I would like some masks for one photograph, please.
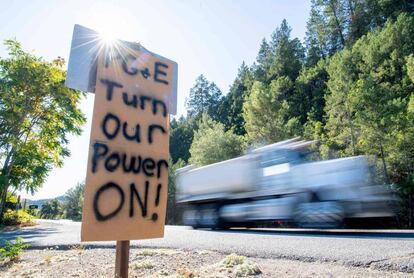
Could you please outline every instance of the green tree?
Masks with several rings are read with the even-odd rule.
[[[243,111],[244,118],[246,123],[245,126],[247,133],[248,140],[252,142],[263,142],[270,143],[282,140],[301,133],[301,129],[298,118],[293,117],[289,117],[289,105],[285,97],[286,93],[291,91],[293,87],[292,81],[287,77],[282,77],[274,81],[268,86],[258,81],[253,84],[250,95],[249,96],[244,104]]]
[[[273,54],[272,64],[270,68],[267,72],[267,80],[269,84],[273,80],[283,76],[288,76],[291,80],[295,80],[302,66],[305,57],[304,50],[303,46],[298,38],[291,39],[291,28],[288,24],[286,20],[284,19],[281,24],[273,33],[271,39],[270,47]]]
[[[320,59],[324,58],[328,55],[327,50],[327,42],[326,37],[328,36],[324,33],[327,31],[324,25],[324,19],[320,10],[316,6],[315,0],[312,0],[312,4],[309,18],[307,24],[307,28],[305,40],[306,52],[306,66],[310,67],[314,66]]]
[[[168,189],[167,212],[167,221],[166,219],[167,224],[180,224],[178,219],[181,219],[181,209],[177,206],[176,197],[176,171],[180,168],[184,167],[185,166],[185,162],[183,160],[179,159],[174,165],[170,159],[170,161],[169,165],[171,165],[172,166],[168,168],[169,173],[168,178]]]
[[[310,15],[307,25],[307,36],[305,40],[308,47],[308,59],[313,58],[313,64],[315,63],[315,59],[314,55],[320,55],[320,58],[331,55],[345,47],[346,39],[347,16],[346,1],[344,0],[312,0]]]
[[[170,155],[173,163],[177,163],[180,159],[187,163],[190,156],[189,150],[193,139],[195,130],[197,130],[197,121],[195,118],[189,117],[186,118],[182,116],[177,120],[173,119],[170,124]]]
[[[75,186],[75,187],[68,190],[65,194],[63,204],[62,203],[63,209],[64,217],[75,221],[80,221],[82,218],[82,211],[84,199],[84,191],[85,185],[84,183],[80,183]]]
[[[42,206],[40,212],[40,217],[46,219],[55,219],[61,217],[63,212],[62,208],[62,204],[57,198],[44,202]]]
[[[354,81],[357,76],[355,65],[352,60],[352,52],[346,49],[332,57],[328,66],[328,72],[330,77],[327,84],[330,93],[326,95],[326,124],[325,128],[329,147],[337,152],[339,156],[356,155],[358,152],[356,148],[356,138],[359,131],[355,123],[355,112],[356,107],[353,106],[352,96],[352,92],[354,85]]]
[[[262,82],[266,82],[267,77],[267,73],[269,72],[272,62],[273,58],[273,54],[269,45],[269,44],[265,38],[264,38],[261,43],[258,54],[256,58],[256,62],[253,65],[253,72],[255,80],[261,81]]]
[[[215,119],[217,116],[217,110],[222,94],[220,90],[215,84],[214,82],[210,82],[201,74],[196,80],[195,84],[190,90],[190,94],[188,99],[186,99],[186,104],[187,112],[190,117],[200,117],[203,113],[207,113],[211,117]]]
[[[251,86],[252,78],[252,73],[248,66],[243,62],[239,69],[238,74],[236,78],[230,88],[229,92],[222,100],[219,107],[220,120],[225,126],[227,130],[231,129],[235,134],[240,135],[244,135],[246,132],[244,128],[243,108],[243,104],[245,99],[249,93],[249,87]]]
[[[414,181],[411,173],[414,171],[414,150],[411,143],[413,138],[412,96],[414,87],[411,77],[412,71],[412,57],[414,46],[414,17],[402,13],[395,22],[389,20],[382,29],[371,32],[359,39],[351,49],[347,49],[335,55],[330,61],[328,68],[329,80],[327,84],[329,91],[326,97],[326,106],[325,110],[327,115],[325,130],[326,138],[323,145],[327,146],[335,151],[337,155],[342,156],[353,154],[369,154],[380,158],[379,170],[383,175],[385,182],[391,181],[398,185],[399,192],[404,192],[409,201],[411,211],[409,221],[412,225],[414,202],[413,197]]]
[[[20,44],[14,40],[6,40],[5,44],[9,54],[7,58],[0,58],[0,153],[1,165],[0,186],[1,190],[0,223],[3,214],[5,201],[9,187],[34,192],[43,182],[48,172],[55,166],[61,166],[63,157],[70,155],[67,146],[69,134],[80,134],[82,125],[86,119],[79,109],[78,105],[83,95],[81,92],[70,89],[64,86],[65,72],[63,68],[64,60],[59,58],[52,62],[47,62],[23,50]]]
[[[205,165],[233,158],[241,154],[243,150],[243,144],[242,137],[234,134],[231,130],[225,131],[224,125],[211,119],[207,114],[203,114],[198,130],[195,134],[190,150],[191,156],[189,162],[197,166]]]
[[[388,19],[396,20],[400,13],[414,11],[414,5],[408,1],[404,0],[312,0],[311,5],[310,17],[307,23],[307,31],[305,40],[307,48],[307,64],[312,66],[316,64],[318,58],[323,58],[334,54],[338,51],[342,50],[345,46],[350,47],[360,38],[369,32],[384,26]]]
[[[326,85],[328,78],[328,74],[326,70],[326,63],[324,59],[321,59],[317,64],[312,67],[303,68],[295,82],[295,88],[296,108],[299,112],[298,116],[302,125],[309,121],[309,120],[322,122],[324,120],[325,92],[327,90]]]

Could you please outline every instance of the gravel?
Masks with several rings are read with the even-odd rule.
[[[297,264],[302,263],[333,263],[347,267],[353,267],[383,271],[393,271],[409,273],[414,273],[414,232],[410,230],[391,230],[379,231],[369,230],[341,231],[301,231],[271,230],[239,230],[221,231],[195,230],[181,226],[166,226],[164,239],[131,241],[131,249],[144,248],[164,248],[197,252],[197,250],[205,250],[227,255],[233,253],[257,259],[279,259],[283,261],[292,261]],[[80,223],[61,220],[57,221],[51,220],[39,220],[38,226],[0,233],[0,242],[4,240],[13,240],[19,235],[27,242],[32,243],[32,249],[42,249],[57,246],[61,249],[66,249],[70,246],[80,244]],[[103,249],[114,248],[114,241],[110,242],[88,242],[88,247],[95,249]]]
[[[202,250],[165,249],[146,249],[132,248],[130,254],[129,277],[183,277],[187,278],[196,277],[234,277],[238,274],[253,277],[412,277],[412,274],[377,269],[346,266],[337,263],[305,262],[277,259],[269,259],[248,257],[243,260],[243,265],[255,265],[261,270],[255,275],[248,275],[248,272],[240,272],[240,266],[236,264],[228,266],[222,263],[228,255],[217,252]],[[52,249],[36,250],[29,250],[23,254],[18,262],[12,263],[0,262],[0,277],[113,277],[114,269],[115,252],[114,248],[90,248],[80,245],[76,245],[67,250]]]

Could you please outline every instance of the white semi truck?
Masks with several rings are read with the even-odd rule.
[[[234,226],[244,226],[260,221],[280,221],[293,222],[302,227],[339,227],[347,218],[393,217],[393,212],[390,205],[393,199],[388,186],[372,185],[370,177],[367,158],[363,156],[359,156],[330,160],[312,162],[305,159],[308,147],[315,142],[303,141],[296,138],[255,149],[243,156],[221,162],[197,168],[189,166],[177,170],[177,202],[185,205],[183,216],[184,224],[199,228],[226,228]]]

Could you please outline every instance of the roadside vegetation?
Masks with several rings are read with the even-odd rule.
[[[31,226],[35,225],[34,219],[35,219],[34,211],[27,210],[21,209],[19,202],[18,204],[18,199],[16,195],[9,192],[7,195],[6,200],[5,211],[3,217],[3,223],[1,223],[0,228],[4,228],[4,226],[19,227]]]
[[[234,272],[237,278],[238,277],[244,277],[252,275],[257,275],[262,273],[259,266],[255,263],[254,263],[249,260],[244,256],[238,255],[234,253],[227,256],[221,261],[221,265],[228,269],[230,271]]]
[[[26,249],[30,247],[30,244],[25,243],[21,237],[17,237],[15,241],[13,242],[5,241],[4,246],[0,247],[0,257],[4,260],[2,261],[10,262],[14,262],[18,260],[19,260],[20,256],[24,251]]]
[[[31,226],[36,225],[34,221],[35,217],[27,212],[23,210],[14,210],[8,209],[4,214],[3,223],[4,225],[9,226],[18,226],[22,227],[27,226]]]
[[[7,57],[0,57],[0,209],[0,223],[4,223],[4,215],[6,211],[7,195],[16,190],[23,190],[33,193],[42,186],[50,170],[54,167],[62,167],[64,158],[70,155],[67,145],[69,135],[80,135],[81,127],[85,121],[85,117],[79,109],[79,104],[85,93],[67,88],[64,83],[66,74],[65,69],[65,61],[60,57],[50,62],[36,56],[31,52],[25,51],[17,40],[9,39],[4,41]]]
[[[412,277],[412,268],[400,270],[390,268],[385,270],[381,264],[374,263],[369,267],[353,267],[335,262],[308,262],[304,261],[249,257],[245,257],[234,254],[227,255],[216,252],[203,250],[159,249],[145,249],[144,256],[139,247],[130,250],[130,260],[129,277],[167,277],[174,278],[225,277],[233,278],[240,277],[264,277],[268,278],[273,277]],[[0,272],[6,277],[32,277],[40,273],[42,277],[113,277],[114,269],[113,259],[115,255],[115,250],[108,248],[75,248],[68,250],[51,249],[39,250],[33,249],[21,254],[21,260],[7,265],[0,265]],[[234,262],[235,257],[243,257],[241,261],[237,258]]]

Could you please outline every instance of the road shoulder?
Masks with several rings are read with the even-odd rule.
[[[412,277],[412,273],[400,272],[390,269],[382,268],[375,265],[355,267],[329,262],[309,262],[281,259],[276,259],[236,256],[236,260],[227,254],[203,250],[191,250],[156,248],[145,249],[139,248],[132,248],[130,256],[130,277],[229,277],[248,276],[255,273],[255,277],[386,277]],[[115,252],[112,247],[104,248],[89,248],[82,245],[75,245],[66,250],[53,249],[29,250],[23,254],[20,261],[12,264],[2,264],[0,270],[5,277],[65,277],[108,277],[113,276]],[[256,272],[249,272],[253,267],[257,267]]]

